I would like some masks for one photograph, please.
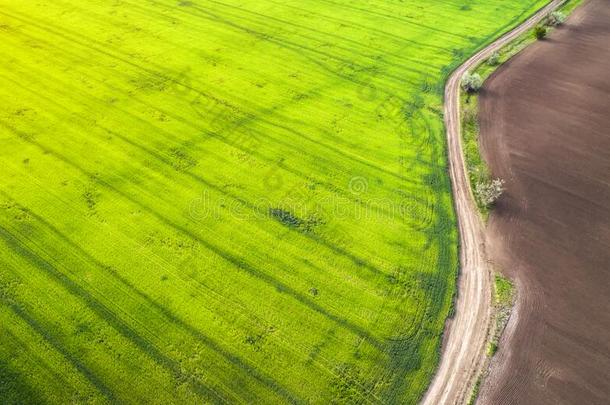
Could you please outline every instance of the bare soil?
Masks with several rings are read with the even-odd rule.
[[[495,72],[485,85],[480,98],[481,143],[484,155],[494,176],[505,178],[507,190],[490,217],[486,236],[487,256],[507,275],[515,280],[519,293],[517,305],[481,393],[479,404],[610,404],[610,0],[589,0],[576,10],[564,26],[553,31],[548,39],[534,44]]]

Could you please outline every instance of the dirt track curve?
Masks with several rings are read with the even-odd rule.
[[[491,276],[484,251],[483,225],[472,196],[465,166],[461,143],[461,132],[459,104],[460,88],[460,81],[465,72],[473,68],[508,43],[535,25],[550,12],[563,3],[563,0],[553,0],[523,23],[474,55],[452,73],[447,82],[445,89],[444,117],[447,137],[449,168],[460,237],[460,270],[454,316],[447,322],[440,365],[421,403],[431,405],[460,404],[467,401],[476,376],[484,363],[485,355],[485,347],[491,315]]]

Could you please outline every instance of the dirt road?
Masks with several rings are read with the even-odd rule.
[[[488,227],[487,254],[517,283],[519,294],[516,316],[512,318],[491,368],[491,374],[481,392],[481,404],[610,404],[610,80],[610,0],[587,0],[570,17],[564,26],[554,31],[547,40],[534,44],[495,72],[485,84],[479,99],[482,150],[493,174],[506,179],[506,192],[491,215]]]
[[[554,0],[531,17],[525,22],[473,56],[465,63],[453,72],[446,84],[444,113],[448,147],[449,167],[460,236],[460,271],[454,317],[448,321],[445,332],[442,357],[436,374],[423,400],[423,404],[437,405],[463,403],[467,401],[475,378],[483,365],[485,357],[485,346],[491,315],[491,275],[485,258],[483,226],[473,199],[466,171],[461,143],[459,107],[460,81],[465,72],[471,69],[506,44],[535,25],[551,11],[561,4],[562,0]]]

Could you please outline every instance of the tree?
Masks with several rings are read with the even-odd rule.
[[[467,71],[462,78],[462,82],[461,82],[463,90],[470,94],[477,92],[481,88],[482,84],[482,80],[479,74],[477,73],[472,74]]]
[[[481,205],[488,208],[492,206],[502,194],[504,190],[504,180],[496,178],[490,181],[481,180],[476,184],[475,191],[475,195]]]
[[[547,29],[546,27],[542,25],[539,25],[535,27],[534,32],[535,37],[539,40],[543,40],[547,35]]]
[[[499,64],[499,60],[500,56],[498,52],[496,51],[497,52],[493,52],[487,60],[488,61],[486,61],[489,66],[496,66]]]
[[[561,25],[565,21],[566,17],[562,12],[558,11],[553,11],[547,18],[547,25],[552,27]]]

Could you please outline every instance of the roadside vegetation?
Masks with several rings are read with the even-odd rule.
[[[461,111],[463,148],[472,190],[479,209],[483,217],[487,218],[490,210],[502,193],[505,179],[493,179],[486,164],[481,156],[479,146],[478,97],[478,92],[487,78],[500,66],[537,39],[540,40],[545,38],[550,30],[561,25],[565,20],[567,16],[582,0],[568,0],[558,10],[551,13],[539,24],[513,41],[498,52],[493,53],[486,61],[482,63],[464,77],[462,82]]]
[[[534,36],[537,40],[541,40],[545,39],[548,33],[548,28],[545,24],[540,24],[534,28]]]
[[[494,321],[490,333],[490,337],[486,351],[489,363],[490,359],[495,355],[499,348],[499,341],[510,317],[515,298],[515,288],[511,281],[497,272],[494,276],[493,302],[494,310]],[[487,369],[477,378],[473,388],[467,405],[474,405],[477,400],[481,386],[485,380]]]
[[[495,319],[495,327],[488,345],[487,356],[492,357],[494,356],[498,349],[499,340],[506,325],[509,319],[514,300],[514,287],[510,280],[509,280],[498,273],[494,277],[494,297]]]
[[[539,24],[513,41],[498,52],[494,52],[487,60],[479,65],[475,70],[464,77],[462,88],[463,92],[460,99],[463,148],[471,187],[481,214],[486,220],[493,205],[501,195],[503,191],[504,179],[493,179],[486,163],[482,158],[479,147],[478,100],[478,91],[483,86],[484,82],[496,69],[534,41],[544,39],[550,30],[564,23],[566,16],[580,4],[582,0],[568,0],[558,10],[551,13]],[[497,272],[494,276],[494,323],[491,330],[486,353],[488,358],[487,365],[499,349],[499,341],[510,317],[517,291],[511,281]],[[489,370],[485,369],[477,378],[470,395],[467,405],[474,405],[477,401],[481,387]],[[473,77],[477,77],[476,82],[477,86],[472,86]],[[482,84],[478,87],[480,76]]]
[[[481,46],[517,24],[543,4],[544,0],[369,2],[312,0],[305,4],[272,0],[180,1],[0,1],[0,48],[6,57],[0,67],[0,152],[3,164],[0,182],[0,393],[6,402],[29,403],[368,403],[416,403],[436,370],[444,325],[454,297],[458,261],[456,228],[447,169],[441,109],[444,81],[451,70]]]

